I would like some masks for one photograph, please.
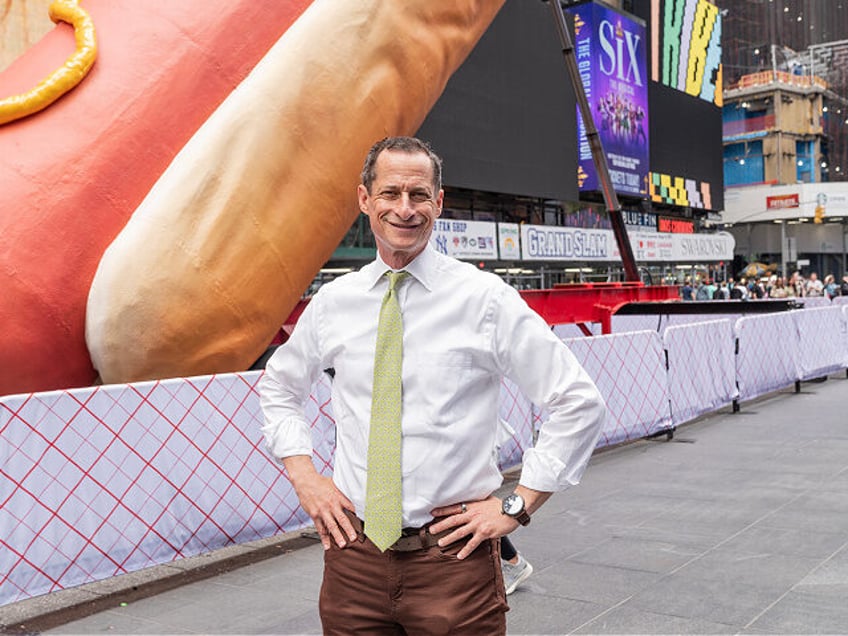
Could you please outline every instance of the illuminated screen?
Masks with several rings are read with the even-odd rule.
[[[721,37],[721,16],[719,8],[706,0],[650,0],[651,46],[651,80],[721,106],[722,102]]]
[[[709,210],[722,210],[724,206],[723,158],[720,96],[720,63],[708,55],[714,41],[713,36],[720,37],[720,17],[713,4],[702,0],[633,0],[634,13],[648,22],[648,39],[653,43],[677,42],[676,46],[650,46],[649,65],[652,70],[648,90],[650,109],[650,174],[648,184],[648,199],[655,203]],[[701,90],[695,95],[680,88],[680,72],[676,76],[678,81],[673,85],[661,80],[675,77],[674,73],[662,73],[667,69],[680,69],[685,58],[685,69],[701,69]],[[708,41],[705,18],[714,14]],[[666,61],[656,59],[663,48]],[[698,24],[705,27],[699,30],[693,27]],[[682,86],[695,86],[694,82]]]
[[[562,46],[547,3],[520,1],[506,3],[468,58],[449,81],[445,90],[418,132],[445,159],[444,180],[446,185],[482,191],[531,196],[559,200],[576,200],[579,196],[577,185],[575,98],[562,53]]]
[[[646,31],[644,25],[604,5],[589,3],[570,8],[568,12],[573,24],[577,65],[596,128],[606,155],[611,183],[617,193],[646,198],[649,166],[648,95]],[[601,190],[583,119],[578,111],[578,183],[581,191],[588,192]]]
[[[712,104],[651,81],[649,89],[651,108],[651,160],[650,199],[655,202],[711,210],[722,210],[724,205],[723,190],[723,160],[721,110]]]

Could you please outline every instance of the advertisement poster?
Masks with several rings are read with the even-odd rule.
[[[635,259],[640,262],[645,262],[670,261],[673,251],[673,235],[659,232],[628,232],[628,236],[631,244],[631,248]],[[614,251],[616,258],[620,258],[620,254],[616,244]]]
[[[586,95],[607,160],[613,188],[617,193],[647,198],[649,169],[647,47],[645,26],[604,5],[589,3],[567,10],[573,20],[577,64]],[[578,108],[578,181],[581,191],[599,191],[600,186],[584,124]]]
[[[603,261],[614,260],[613,249],[615,242],[612,231],[552,226],[521,225],[521,251],[523,260]]]
[[[612,230],[568,227],[444,219],[437,219],[430,242],[442,253],[460,259],[512,260],[533,261],[594,262],[621,263],[621,256]],[[652,231],[627,231],[634,256],[638,262],[658,262],[729,261],[733,259],[735,243],[734,237],[726,232],[707,234],[676,234]]]
[[[519,260],[521,256],[519,245],[519,225],[514,223],[498,223],[498,236],[499,254],[501,260]]]
[[[457,258],[478,258],[497,259],[496,224],[491,222],[458,220],[454,219],[436,219],[430,241],[439,252]]]
[[[726,232],[719,232],[714,234],[703,234],[673,235],[674,240],[671,260],[677,262],[706,261],[714,261],[718,260],[733,261],[735,242],[734,236]]]
[[[583,262],[622,262],[613,231],[536,225],[521,225],[521,244],[522,260],[529,261],[537,260]],[[657,232],[628,231],[628,236],[635,259],[639,262],[709,262],[733,259],[735,241],[732,235],[726,232],[707,234],[676,234]]]

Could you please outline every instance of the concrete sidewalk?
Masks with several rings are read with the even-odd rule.
[[[532,524],[511,536],[536,571],[510,599],[509,634],[623,633],[632,634],[783,634],[848,632],[848,381],[844,372],[819,383],[804,383],[798,395],[792,388],[746,404],[734,415],[729,408],[678,429],[673,440],[642,441],[596,454],[580,486],[554,496],[535,516]],[[312,537],[300,535],[286,541],[271,539],[79,588],[0,608],[0,620],[8,631],[42,631],[58,634],[129,633],[166,634],[320,634],[317,601],[322,569],[322,548]]]

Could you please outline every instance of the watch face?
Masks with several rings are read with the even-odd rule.
[[[511,494],[503,500],[503,509],[506,514],[512,516],[519,515],[524,508],[524,502],[521,496],[515,494]]]

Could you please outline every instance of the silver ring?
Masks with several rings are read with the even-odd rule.
[[[463,514],[467,512],[467,506],[465,502],[461,503],[461,513]]]

